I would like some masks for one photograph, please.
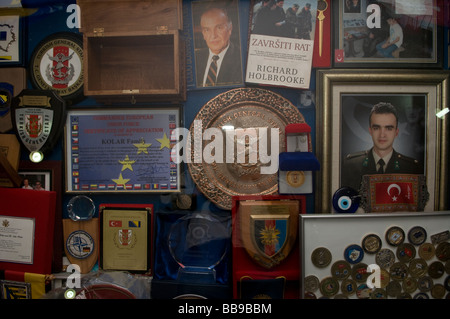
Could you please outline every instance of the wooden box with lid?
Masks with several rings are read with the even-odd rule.
[[[85,73],[84,80],[84,95],[93,97],[102,102],[110,103],[127,101],[136,102],[143,102],[159,101],[175,102],[184,101],[186,97],[186,90],[184,68],[185,58],[184,43],[181,37],[182,21],[182,0],[77,0],[80,10],[80,30],[83,34],[84,66]]]

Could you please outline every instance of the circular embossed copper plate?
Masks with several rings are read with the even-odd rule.
[[[292,103],[283,97],[271,91],[257,88],[240,88],[230,90],[217,96],[206,103],[198,113],[190,128],[191,140],[191,162],[187,165],[192,178],[201,192],[210,200],[221,208],[230,210],[232,205],[232,196],[255,195],[266,195],[275,193],[278,189],[278,153],[285,151],[285,126],[294,123],[305,123],[304,117]],[[205,132],[211,133],[210,137],[206,138]],[[271,147],[278,148],[272,152]],[[274,172],[267,175],[267,171]]]

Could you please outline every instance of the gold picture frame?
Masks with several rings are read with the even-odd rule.
[[[332,201],[332,196],[339,189],[342,161],[342,145],[353,144],[342,138],[343,108],[343,101],[344,97],[357,98],[361,96],[370,98],[381,97],[389,99],[393,96],[410,100],[416,97],[422,97],[422,106],[424,123],[423,152],[423,168],[430,197],[425,207],[424,211],[436,211],[446,209],[448,196],[446,188],[448,180],[448,148],[449,122],[448,115],[439,117],[438,113],[448,107],[449,99],[450,71],[426,70],[361,69],[334,69],[330,70],[318,70],[316,78],[317,82],[317,109],[316,126],[317,130],[316,147],[317,156],[321,164],[321,170],[316,176],[316,213],[329,213],[333,212]],[[360,128],[369,126],[368,121],[362,124]]]

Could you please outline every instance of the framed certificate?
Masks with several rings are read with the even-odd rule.
[[[171,156],[172,143],[170,139],[172,131],[180,125],[180,108],[167,108],[165,109],[133,109],[122,110],[118,109],[100,110],[73,110],[68,112],[65,131],[66,151],[66,192],[101,192],[105,193],[118,192],[178,192],[180,188],[180,178],[179,165],[172,161]]]
[[[100,214],[101,218],[100,229],[100,266],[105,270],[125,270],[133,272],[140,272],[147,273],[151,271],[151,261],[152,217],[153,205],[149,204],[139,205],[127,205],[123,204],[105,205],[100,205]]]
[[[2,205],[0,216],[0,270],[13,270],[17,272],[25,272],[39,274],[48,274],[52,273],[53,260],[55,256],[54,251],[55,215],[56,205],[56,192],[52,191],[39,191],[14,188],[2,188],[0,192],[0,201]]]

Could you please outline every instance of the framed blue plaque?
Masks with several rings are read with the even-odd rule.
[[[79,193],[88,192],[180,192],[180,165],[172,161],[171,152],[175,142],[170,140],[172,131],[180,125],[180,108],[174,107],[161,109],[132,109],[72,110],[68,112],[65,131],[66,148],[65,153],[66,161],[66,191]]]

